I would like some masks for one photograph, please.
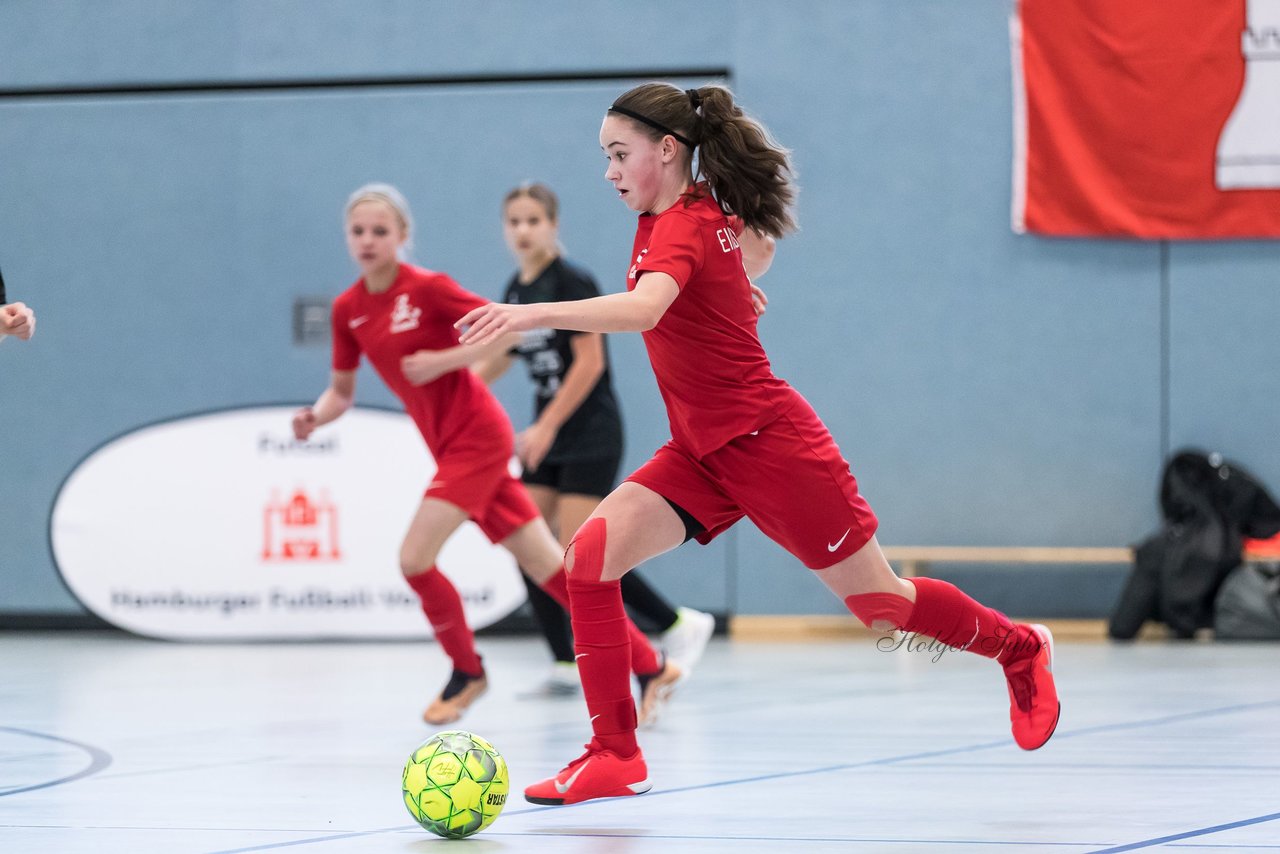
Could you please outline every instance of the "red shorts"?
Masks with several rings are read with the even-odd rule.
[[[525,524],[537,518],[540,514],[524,486],[509,470],[510,449],[497,442],[497,450],[468,448],[445,453],[438,461],[439,468],[423,496],[447,501],[463,509],[492,543],[500,543]]]
[[[862,548],[873,536],[879,522],[858,489],[856,482],[834,439],[808,403],[797,394],[795,402],[783,415],[751,434],[740,436],[698,460],[674,441],[669,442],[627,480],[640,484],[688,511],[707,531],[696,538],[704,545],[746,515],[760,530],[813,570],[831,566]]]

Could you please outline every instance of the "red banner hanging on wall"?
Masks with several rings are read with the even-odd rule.
[[[1017,0],[1011,24],[1014,74],[1014,126],[1013,226],[1015,231],[1048,235],[1159,238],[1225,238],[1280,237],[1280,0]]]

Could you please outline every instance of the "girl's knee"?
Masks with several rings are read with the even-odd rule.
[[[581,581],[600,581],[603,577],[607,527],[604,517],[595,517],[590,519],[576,532],[565,553],[565,570],[573,579]]]

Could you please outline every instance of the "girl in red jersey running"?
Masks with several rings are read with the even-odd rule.
[[[404,405],[434,456],[438,468],[402,544],[399,563],[409,585],[419,595],[425,615],[454,667],[450,680],[422,715],[427,723],[439,725],[454,722],[487,689],[487,680],[456,589],[434,563],[447,538],[470,517],[490,540],[511,552],[521,568],[556,600],[569,607],[560,548],[522,485],[508,473],[514,439],[509,419],[483,382],[467,368],[477,355],[476,348],[460,346],[453,319],[486,302],[445,275],[400,262],[400,255],[411,234],[408,205],[394,187],[372,184],[355,191],[345,208],[348,249],[363,277],[333,301],[333,369],[330,384],[312,407],[305,407],[293,417],[294,436],[303,441],[318,427],[339,418],[354,402],[356,372],[362,352]],[[643,713],[652,715],[680,676],[677,666],[665,662],[630,623],[624,629],[633,647],[629,666],[641,680]],[[512,344],[509,338],[490,345],[495,351]]]
[[[744,516],[809,567],[864,624],[879,630],[901,629],[998,660],[1008,680],[1014,738],[1023,749],[1039,748],[1055,730],[1060,708],[1051,672],[1052,642],[1045,627],[1016,624],[936,578],[898,579],[874,538],[877,522],[832,437],[804,398],[773,373],[757,334],[747,277],[760,274],[772,256],[773,240],[793,230],[789,155],[717,85],[684,91],[664,83],[648,83],[626,92],[608,109],[599,138],[609,163],[605,174],[627,206],[641,214],[624,293],[571,302],[521,306],[490,304],[462,317],[463,342],[481,346],[509,332],[544,326],[600,332],[641,331],[671,422],[672,440],[605,500],[576,534],[565,559],[580,669],[594,735],[585,753],[555,776],[525,789],[533,803],[560,804],[641,793],[650,789],[645,762],[635,740],[635,713],[626,690],[627,639],[617,579],[631,568],[694,537],[704,544]],[[700,182],[695,184],[692,163],[696,147]]]

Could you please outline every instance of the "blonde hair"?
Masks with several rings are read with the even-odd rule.
[[[398,256],[403,262],[412,256],[414,227],[411,211],[407,201],[397,188],[389,184],[376,182],[363,185],[350,195],[344,210],[344,223],[356,206],[367,201],[382,202],[388,206],[396,216],[405,235],[405,241],[397,251]]]

